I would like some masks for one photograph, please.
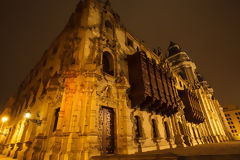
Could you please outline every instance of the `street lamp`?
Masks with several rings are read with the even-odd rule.
[[[4,123],[9,119],[7,117],[2,117],[2,123]]]
[[[0,134],[4,135],[4,133],[2,131],[4,123],[8,120],[8,117],[2,117],[2,122],[1,127]]]
[[[27,121],[31,121],[31,122],[35,123],[40,126],[42,122],[42,120],[36,119],[30,119],[31,117],[31,112],[29,111],[27,112],[26,112],[24,117],[25,117]]]
[[[25,113],[25,118],[28,119],[31,117],[31,113],[30,112],[26,112],[28,113]]]

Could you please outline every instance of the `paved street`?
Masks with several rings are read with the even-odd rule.
[[[160,151],[149,152],[145,153],[140,153],[133,155],[128,156],[118,155],[102,157],[96,157],[92,159],[97,160],[203,160],[201,159],[208,160],[240,160],[240,141],[231,142],[218,144],[209,144],[201,145],[193,147],[181,148],[172,149],[168,149]],[[1,155],[0,155],[0,160],[14,160]]]
[[[121,155],[113,156],[99,157],[95,157],[94,160],[204,160],[240,160],[240,141],[233,141],[235,142],[230,142],[218,144],[208,144],[200,145],[193,147],[171,149],[169,149],[158,151],[143,153],[139,153],[134,155],[126,156]]]

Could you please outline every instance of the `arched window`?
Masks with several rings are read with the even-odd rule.
[[[57,127],[58,121],[59,116],[60,108],[57,108],[55,111],[55,119],[53,128],[53,132],[56,131]]]
[[[103,72],[107,73],[108,74],[113,76],[114,74],[114,66],[113,59],[112,55],[108,52],[104,52],[103,55],[102,62],[103,68]]]
[[[142,137],[141,130],[141,124],[139,116],[135,116],[134,118],[135,128],[135,134],[136,138],[138,138]]]
[[[169,128],[167,122],[164,122],[165,132],[166,130],[166,135],[169,140],[170,137],[170,133]]]
[[[152,123],[153,133],[153,138],[157,138],[158,137],[157,124],[155,119],[152,119]]]

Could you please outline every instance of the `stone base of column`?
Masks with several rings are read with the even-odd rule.
[[[187,146],[191,146],[191,138],[188,136],[184,135],[183,138],[184,142]]]
[[[176,148],[177,146],[172,138],[168,140],[170,147],[171,148]]]
[[[230,140],[227,136],[223,136],[225,141],[228,142],[226,141],[230,141]]]
[[[165,139],[163,138],[164,139],[157,140],[157,143],[159,150],[168,149],[170,148],[169,142]]]
[[[224,137],[223,139],[222,135],[219,135],[217,136],[220,141],[220,142],[224,142]]]
[[[153,141],[152,139],[148,139],[144,140],[143,144],[141,141],[142,152],[154,151],[157,150],[157,146],[156,145]]]
[[[11,149],[11,145],[10,144],[6,144],[8,145],[5,145],[5,147],[3,151],[2,150],[2,154],[7,156]]]
[[[210,143],[207,137],[208,136],[204,136],[203,135],[202,140],[204,143],[205,144],[209,144]]]
[[[191,138],[191,142],[192,144],[190,145],[194,146],[198,145],[198,144],[195,138],[193,137]]]
[[[17,157],[18,160],[25,160],[29,157],[31,157],[31,155],[29,155],[28,151],[29,153],[30,149],[32,142],[28,141],[29,142],[25,142],[21,151],[18,152]]]
[[[5,149],[5,145],[4,144],[0,144],[0,151],[1,155],[4,149]]]
[[[17,157],[16,153],[17,154],[18,147],[16,143],[13,148],[10,152],[10,155],[9,156],[13,158],[16,158]]]
[[[200,138],[196,138],[198,139],[196,140],[198,144],[203,144]]]
[[[177,147],[186,147],[186,144],[184,143],[183,136],[181,135],[176,135],[175,138],[175,143]]]
[[[136,147],[133,146],[135,146],[134,142],[132,138],[132,136],[128,136],[125,140],[125,138],[119,140],[118,147],[116,148],[118,148],[116,152],[118,153],[116,154],[133,154],[137,152],[137,151]]]
[[[213,143],[219,143],[220,141],[218,137],[216,136],[211,136],[213,140]]]
[[[94,134],[86,136],[80,136],[80,134],[76,132],[74,133],[70,133],[70,135],[63,140],[64,142],[61,147],[61,149],[56,152],[57,151],[52,151],[50,155],[50,156],[52,159],[57,158],[55,159],[70,160],[74,159],[81,160],[89,160],[91,157],[96,156],[100,156],[101,154],[99,150],[97,149],[99,148],[98,139],[97,135]]]

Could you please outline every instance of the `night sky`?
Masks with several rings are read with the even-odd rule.
[[[199,71],[203,76],[215,90],[215,95],[220,101],[222,105],[234,104],[240,106],[240,98],[239,94],[240,90],[240,54],[239,50],[240,44],[240,0],[112,0],[112,5],[115,11],[120,15],[122,23],[126,26],[129,31],[138,38],[145,41],[146,45],[153,48],[160,47],[166,52],[170,40],[179,43],[197,65]],[[32,0],[2,0],[0,6],[0,85],[0,106],[15,92],[20,84],[33,67],[40,59],[45,50],[49,47],[51,43],[63,29],[69,18],[79,0],[42,0],[38,1]]]

